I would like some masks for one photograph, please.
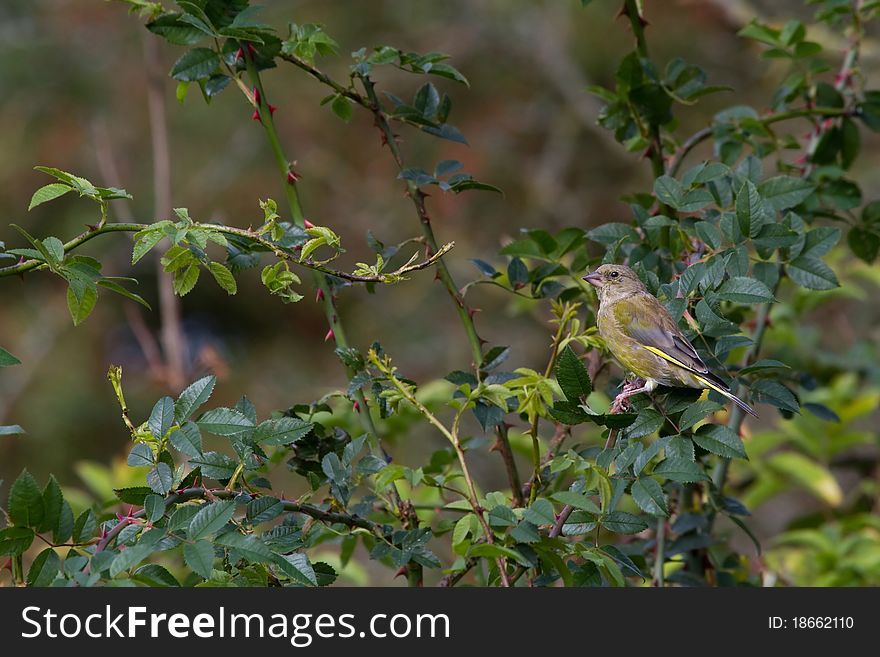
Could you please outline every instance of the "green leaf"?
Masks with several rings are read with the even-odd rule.
[[[742,304],[768,303],[774,301],[773,295],[769,288],[763,283],[753,278],[741,276],[736,276],[729,279],[718,289],[717,294],[720,299]]]
[[[63,511],[64,499],[62,491],[54,475],[50,475],[49,479],[42,492],[43,512],[43,517],[42,521],[37,529],[40,533],[55,530],[59,525]]]
[[[113,578],[135,566],[145,559],[157,549],[155,545],[149,544],[139,544],[129,547],[114,557],[109,570],[111,578]]]
[[[97,301],[97,292],[95,286],[84,286],[77,290],[73,284],[67,289],[67,301],[69,312],[75,326],[83,322],[91,313]]]
[[[854,226],[849,231],[847,235],[847,241],[853,253],[862,260],[870,264],[874,262],[880,252],[880,234],[859,226]]]
[[[650,477],[640,477],[631,485],[631,494],[633,499],[642,511],[655,516],[661,516],[665,517],[669,515],[668,507],[665,495],[661,487],[655,480]]]
[[[209,78],[220,67],[220,59],[214,51],[206,48],[194,48],[183,54],[175,63],[170,73],[171,78],[179,81],[192,82]]]
[[[789,389],[779,382],[771,380],[761,379],[753,382],[751,388],[757,402],[767,403],[781,409],[795,413],[799,412],[800,406],[796,397]]]
[[[193,263],[185,268],[181,268],[175,272],[173,280],[173,287],[175,294],[182,297],[189,293],[195,286],[199,278],[201,270],[197,264]]]
[[[33,541],[35,536],[34,532],[30,528],[22,527],[9,527],[4,529],[0,530],[0,556],[18,556],[22,554],[29,548]]]
[[[275,555],[273,562],[285,575],[301,584],[308,586],[317,586],[318,582],[316,574],[308,559],[307,555],[299,553],[285,555]]]
[[[764,223],[764,213],[762,201],[757,188],[750,180],[746,180],[736,197],[735,208],[738,225],[743,235],[755,238],[759,233]]]
[[[654,180],[654,192],[660,202],[673,208],[678,208],[683,193],[681,183],[671,176],[663,175]]]
[[[220,263],[211,261],[208,265],[208,269],[219,286],[230,295],[235,295],[237,292],[237,284],[235,279],[230,270]]]
[[[626,428],[626,436],[632,439],[639,438],[650,434],[659,429],[663,424],[665,420],[662,414],[651,408],[646,408],[639,412],[635,421]]]
[[[200,456],[202,452],[202,441],[201,434],[197,425],[193,422],[187,421],[180,427],[172,432],[169,436],[169,440],[172,446],[180,452],[188,456],[195,457]]]
[[[238,464],[227,456],[216,452],[205,452],[199,456],[190,459],[190,465],[194,467],[199,467],[203,476],[220,481],[227,480],[232,476]]]
[[[154,523],[161,519],[164,515],[165,511],[165,502],[163,496],[152,494],[146,497],[144,501],[144,508],[147,520]]]
[[[700,427],[692,436],[693,441],[705,450],[723,457],[748,459],[743,443],[738,434],[727,426],[711,424],[707,424]]]
[[[148,423],[149,429],[154,438],[161,441],[174,423],[174,402],[171,397],[165,396],[158,401],[153,408]]]
[[[211,543],[205,540],[199,540],[193,543],[187,543],[184,547],[184,559],[186,564],[191,570],[204,579],[210,579],[213,571],[214,549]]]
[[[653,474],[681,483],[693,483],[699,481],[707,480],[708,478],[698,464],[687,459],[681,458],[668,458],[663,461],[654,469]]]
[[[206,35],[204,31],[180,20],[182,14],[178,13],[165,13],[160,15],[146,24],[146,28],[150,31],[160,36],[170,43],[177,45],[193,45],[204,39]]]
[[[147,253],[166,236],[162,230],[158,229],[148,229],[137,234],[133,248],[131,264],[134,265]]]
[[[763,181],[758,188],[758,192],[761,198],[770,203],[775,210],[779,211],[794,207],[806,199],[814,190],[814,185],[802,177],[778,176]]]
[[[275,419],[266,420],[258,425],[254,435],[254,440],[259,443],[276,446],[292,444],[304,437],[313,429],[314,425],[295,417],[284,417]]]
[[[645,530],[648,526],[641,518],[627,512],[619,511],[615,511],[605,514],[601,519],[602,526],[609,531],[616,533],[627,534],[635,534]]]
[[[592,386],[587,369],[571,347],[567,345],[560,355],[556,367],[556,373],[558,382],[565,396],[569,401],[577,403],[591,394]]]
[[[228,532],[214,538],[214,544],[234,549],[244,558],[249,561],[255,563],[262,563],[272,561],[275,556],[268,546],[257,537],[253,535],[244,535],[237,532]]]
[[[115,281],[108,278],[102,278],[95,283],[99,286],[102,287],[142,305],[149,310],[151,310],[150,306],[141,296],[126,289]]]
[[[26,582],[29,587],[47,587],[51,585],[59,574],[61,566],[60,558],[53,548],[46,548],[35,558],[28,571]]]
[[[175,419],[179,424],[188,418],[204,404],[208,401],[214,389],[216,382],[216,377],[211,375],[200,378],[183,390],[175,403]]]
[[[334,96],[331,104],[331,108],[335,115],[347,123],[350,121],[353,115],[353,110],[350,101],[345,96],[338,94]]]
[[[678,423],[678,430],[682,432],[693,426],[698,422],[705,419],[709,415],[721,409],[722,405],[710,400],[697,400],[687,406],[680,416]]]
[[[284,512],[284,503],[272,496],[266,496],[264,497],[259,497],[250,501],[247,506],[247,517],[253,526],[273,520]]]
[[[139,568],[132,574],[131,579],[151,587],[161,588],[172,587],[179,587],[180,583],[177,580],[167,569],[160,565],[156,564],[148,564]]]
[[[7,509],[9,519],[13,525],[20,527],[31,527],[36,528],[40,526],[44,517],[44,505],[42,493],[39,488],[36,481],[28,471],[24,470],[10,487]]]
[[[3,348],[0,348],[0,367],[4,367],[16,365],[21,363],[21,361]]]
[[[239,411],[233,409],[221,407],[207,411],[197,421],[199,428],[213,434],[221,436],[233,436],[250,431],[255,426],[253,422]]]
[[[153,491],[161,495],[166,495],[171,491],[174,481],[174,475],[168,463],[160,462],[147,473],[147,481]]]
[[[137,443],[132,449],[127,458],[127,464],[132,467],[151,466],[156,462],[155,456],[150,446],[144,443]]]
[[[841,235],[841,230],[837,227],[821,226],[811,230],[805,234],[804,245],[800,255],[803,255],[818,258],[826,254],[839,242]]]
[[[798,257],[786,264],[786,273],[794,282],[803,287],[815,290],[828,290],[839,287],[838,279],[829,266],[822,261],[809,255]]]
[[[228,521],[232,518],[235,512],[235,503],[231,500],[225,500],[204,504],[197,514],[195,515],[189,525],[188,534],[190,540],[197,540],[211,536],[224,527]]]
[[[561,491],[553,494],[551,498],[563,504],[597,515],[602,512],[599,508],[587,495],[570,491]]]
[[[502,558],[512,559],[521,565],[528,567],[532,565],[521,553],[513,549],[495,544],[482,543],[472,545],[469,549],[467,555],[469,557]]]
[[[526,509],[523,518],[528,521],[538,526],[556,523],[556,517],[553,505],[547,499],[539,498],[534,501],[530,507]]]
[[[62,183],[51,183],[40,188],[34,193],[28,207],[28,211],[41,204],[55,199],[73,190],[72,186]]]

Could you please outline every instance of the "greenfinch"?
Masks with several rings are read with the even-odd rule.
[[[609,350],[623,368],[644,380],[642,387],[627,386],[615,402],[620,403],[633,395],[652,392],[658,385],[711,389],[730,399],[748,414],[758,417],[752,408],[732,393],[724,381],[711,372],[660,301],[650,293],[632,269],[624,265],[606,264],[582,278],[597,288],[599,303],[597,327]]]

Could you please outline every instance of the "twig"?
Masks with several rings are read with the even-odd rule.
[[[454,247],[454,243],[446,244],[429,257],[419,262],[410,263],[394,271],[375,275],[360,275],[332,269],[323,264],[308,259],[302,260],[296,255],[264,237],[252,229],[245,229],[218,224],[193,222],[193,228],[202,228],[226,234],[247,238],[273,254],[280,259],[313,271],[319,274],[327,275],[357,283],[378,283],[391,284],[403,279],[406,274],[425,269],[435,264]],[[114,232],[137,232],[149,228],[151,224],[139,223],[120,223],[107,223],[102,227],[86,231],[64,244],[65,253],[73,250],[97,236]],[[45,266],[39,260],[26,260],[18,264],[0,268],[0,277],[19,275]]]
[[[524,501],[521,482],[516,463],[511,448],[508,436],[508,427],[503,423],[496,427],[496,443],[491,449],[499,452],[503,460],[508,480],[513,498],[514,506],[521,507],[524,505]]]
[[[665,553],[665,533],[666,517],[661,517],[657,519],[656,537],[656,545],[654,571],[652,585],[661,588],[665,586],[665,575],[664,571]]]
[[[555,524],[549,534],[549,538],[555,538],[559,536],[565,523],[575,508],[570,505],[565,505],[559,513]]]

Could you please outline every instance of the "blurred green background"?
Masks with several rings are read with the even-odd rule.
[[[472,88],[432,80],[454,99],[450,121],[468,137],[469,148],[401,128],[406,164],[430,169],[439,159],[458,158],[477,179],[499,186],[506,193],[433,194],[428,203],[439,242],[457,242],[446,261],[460,285],[478,275],[469,258],[493,259],[495,251],[524,227],[561,228],[630,220],[621,196],[650,188],[650,165],[635,154],[628,154],[595,124],[600,105],[584,88],[612,81],[618,60],[632,48],[629,30],[615,15],[619,2],[596,0],[585,11],[578,0],[459,0],[444,2],[385,0],[268,0],[263,18],[284,33],[286,21],[322,23],[341,46],[341,54],[318,62],[337,79],[347,78],[348,51],[385,44],[405,49],[447,52]],[[76,0],[4,0],[0,8],[0,241],[23,246],[9,223],[19,223],[34,235],[68,238],[96,220],[94,204],[69,196],[26,213],[31,193],[49,180],[31,168],[38,163],[72,171],[101,184],[125,187],[135,201],[114,203],[114,217],[154,220],[152,136],[147,106],[146,41],[153,39],[165,74],[183,50],[158,41],[120,3]],[[772,539],[787,529],[811,528],[813,548],[840,564],[843,536],[857,535],[855,558],[867,583],[880,583],[880,548],[861,550],[878,539],[877,406],[880,392],[878,269],[854,262],[842,249],[835,264],[844,288],[794,299],[785,316],[775,316],[766,355],[790,363],[802,373],[807,399],[811,377],[832,384],[821,399],[842,416],[838,425],[807,416],[787,422],[767,408],[746,442],[753,463],[735,468],[733,482],[754,510],[753,528],[776,549],[754,565],[795,583],[810,583],[815,559],[796,539],[794,553]],[[0,424],[21,423],[29,434],[0,441],[0,499],[14,476],[25,466],[41,481],[52,471],[66,487],[82,489],[81,502],[109,491],[130,445],[105,373],[110,362],[124,365],[128,403],[136,420],[144,418],[156,399],[169,391],[167,381],[151,374],[138,331],[157,332],[160,318],[107,297],[83,326],[71,327],[62,281],[45,273],[0,281],[0,344],[24,362],[0,375]],[[212,371],[221,379],[213,401],[230,405],[245,393],[263,415],[345,386],[344,373],[325,338],[326,321],[311,297],[289,307],[266,295],[255,269],[239,277],[239,295],[231,299],[207,280],[182,301],[187,380]],[[368,256],[366,230],[388,244],[419,235],[413,210],[368,113],[357,111],[347,125],[320,104],[325,89],[294,67],[284,66],[263,75],[284,145],[302,176],[300,186],[307,217],[340,233],[347,249],[343,269]],[[194,89],[182,105],[175,100],[175,83],[166,77],[163,89],[168,121],[173,207],[186,206],[194,218],[244,227],[261,222],[259,199],[284,195],[261,129],[241,95],[231,86],[208,106]],[[661,64],[678,55],[707,69],[712,84],[729,85],[736,92],[713,95],[679,114],[681,137],[701,128],[722,107],[747,103],[764,112],[785,65],[760,59],[758,49],[735,35],[751,16],[809,19],[811,9],[801,2],[668,1],[646,3],[652,56]],[[374,297],[361,288],[342,292],[341,313],[353,343],[363,349],[378,338],[407,376],[425,383],[469,364],[467,344],[444,289],[426,271],[401,285],[376,290]],[[549,339],[547,305],[521,302],[490,286],[469,291],[481,335],[493,344],[515,345],[509,365],[543,368]],[[129,238],[108,236],[90,243],[83,253],[101,253],[107,274],[137,276],[141,293],[157,308],[155,265],[148,257],[131,272]],[[867,140],[854,174],[870,201],[880,197],[877,140]],[[397,460],[416,459],[443,443],[437,435],[409,432],[397,437]],[[488,490],[506,486],[499,460],[484,449],[475,458],[477,476]],[[378,76],[381,87],[408,98],[424,80],[383,70]],[[862,70],[870,83],[877,73],[876,46],[868,42]],[[781,453],[798,455],[817,470],[773,462]],[[833,52],[837,44],[826,33],[809,34]],[[116,474],[102,467],[116,460]]]

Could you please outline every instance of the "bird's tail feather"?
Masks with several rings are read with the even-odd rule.
[[[756,418],[759,417],[755,411],[750,406],[728,390],[714,382],[700,375],[694,374],[694,377],[709,388],[723,395],[732,401],[744,411]]]

